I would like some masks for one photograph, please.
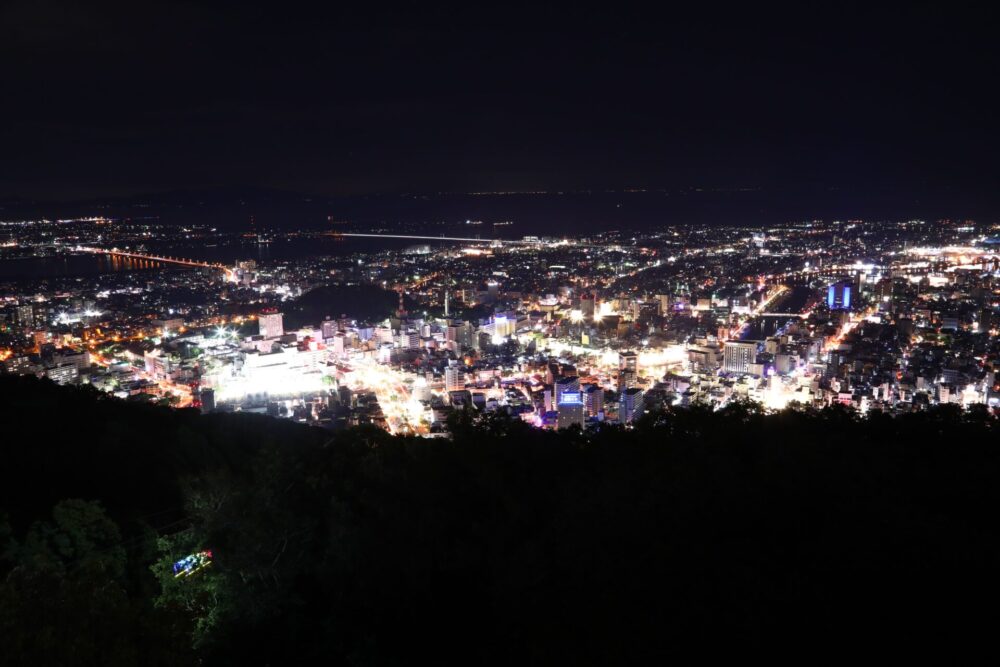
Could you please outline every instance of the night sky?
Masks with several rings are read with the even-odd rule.
[[[226,186],[266,187],[327,194],[644,187],[755,187],[776,190],[846,188],[865,193],[887,190],[906,193],[947,192],[979,211],[994,205],[1000,215],[997,24],[986,14],[949,9],[945,3],[904,3],[876,10],[859,3],[781,5],[701,3],[701,8],[652,13],[606,3],[601,11],[569,6],[558,10],[506,3],[446,10],[417,2],[402,10],[346,8],[328,2],[323,10],[274,1],[266,11],[243,3],[6,1],[0,9],[0,197],[71,199]]]

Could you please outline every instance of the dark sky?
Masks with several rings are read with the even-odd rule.
[[[948,188],[972,199],[995,198],[1000,170],[998,29],[990,14],[948,8],[949,3],[906,3],[874,9],[861,3],[699,3],[698,9],[627,9],[607,2],[601,11],[570,6],[560,9],[504,3],[437,9],[425,2],[390,10],[380,3],[328,3],[315,10],[301,4],[273,2],[264,10],[243,2],[71,2],[16,0],[0,7],[0,195],[62,199],[221,186],[261,186],[333,194],[377,192],[704,186],[893,188],[913,192]],[[378,9],[340,8],[340,4],[379,5]]]

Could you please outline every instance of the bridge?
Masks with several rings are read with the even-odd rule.
[[[451,241],[477,243],[519,244],[528,245],[538,243],[525,241],[475,238],[440,236],[416,235],[390,234],[362,233],[330,232],[329,234],[335,238],[348,237],[401,239],[414,240]]]
[[[555,240],[496,239],[441,236],[394,234],[367,233],[327,232],[322,235],[337,238],[373,238],[427,241],[444,241],[498,245],[517,246],[535,246],[568,245],[578,248],[607,248],[615,245],[584,243],[577,241],[571,241],[566,238]]]
[[[235,278],[233,270],[221,263],[213,263],[183,258],[156,255],[148,253],[136,252],[114,248],[109,249],[92,247],[76,246],[75,251],[119,257],[130,259],[156,262],[198,268],[206,268],[223,271],[227,280],[234,280]]]
[[[794,317],[801,318],[807,318],[809,313],[794,313],[772,312],[762,312],[760,313],[755,313],[754,316],[765,317],[786,317],[790,318]]]

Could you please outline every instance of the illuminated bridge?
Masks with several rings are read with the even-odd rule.
[[[496,239],[440,236],[393,234],[369,233],[329,232],[325,235],[335,238],[374,238],[428,241],[446,241],[497,245],[540,246],[556,244],[561,245],[571,245],[575,247],[600,248],[607,248],[607,245],[584,243],[577,241],[570,241],[564,238],[556,241],[544,241],[536,239]]]
[[[794,317],[803,318],[807,318],[809,315],[809,313],[794,313],[772,312],[762,312],[760,313],[755,313],[755,316],[766,317],[786,317],[790,318]]]
[[[234,275],[232,269],[220,263],[213,263],[183,258],[163,256],[147,253],[136,252],[111,248],[112,249],[77,246],[73,250],[95,254],[101,254],[129,259],[171,264],[197,268],[207,268],[223,271],[227,279],[233,280]]]
[[[351,233],[331,232],[330,235],[336,238],[345,237],[380,238],[417,240],[452,241],[476,243],[528,244],[530,242],[495,239],[472,238],[440,236],[414,235],[390,234],[366,233]]]

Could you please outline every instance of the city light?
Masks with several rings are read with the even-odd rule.
[[[630,233],[628,246],[613,234],[570,243],[532,236],[523,243],[473,244],[460,234],[419,254],[406,249],[381,255],[285,261],[246,260],[230,266],[147,251],[134,241],[97,244],[115,229],[103,223],[90,239],[61,247],[63,253],[110,256],[122,270],[170,268],[164,289],[192,286],[205,294],[200,307],[163,298],[158,281],[137,280],[61,294],[32,293],[9,301],[2,322],[21,342],[6,345],[0,360],[9,372],[35,373],[68,383],[88,383],[121,396],[140,392],[178,406],[203,405],[203,394],[211,409],[264,412],[315,424],[375,423],[396,434],[441,435],[447,412],[465,404],[480,410],[514,411],[527,422],[553,428],[558,397],[543,398],[548,384],[567,373],[611,399],[626,386],[649,393],[645,406],[704,402],[720,408],[740,396],[759,401],[768,410],[779,410],[795,402],[817,406],[846,402],[860,410],[894,410],[914,400],[913,360],[936,355],[909,355],[916,346],[943,345],[975,335],[993,337],[998,327],[986,303],[967,313],[954,304],[991,293],[993,249],[961,240],[984,238],[974,228],[953,235],[955,241],[906,247],[898,241],[912,223],[842,226],[811,221],[767,229],[763,245],[756,230],[719,228],[717,235],[681,225],[664,234]],[[285,330],[282,313],[303,295],[297,276],[351,275],[358,287],[392,290],[392,318],[367,322],[346,314]],[[985,373],[988,357],[979,356],[977,372],[944,374],[937,367],[920,382],[921,401],[967,404],[991,399]],[[869,364],[883,352],[868,342],[878,327],[900,327],[905,363]],[[851,250],[875,237],[883,244],[863,255]],[[657,238],[677,245],[667,254],[649,249]],[[856,244],[841,248],[830,241],[853,234]],[[320,317],[348,309],[332,303],[318,312]],[[241,335],[247,322],[257,322],[259,335]],[[881,369],[905,368],[903,375],[880,376]],[[122,312],[121,303],[132,303],[142,316]],[[398,309],[398,291],[415,305]],[[233,290],[226,282],[237,274],[243,287]],[[452,313],[442,318],[441,305],[447,298]],[[463,374],[445,377],[455,361]],[[316,263],[331,263],[340,268],[316,270]],[[221,304],[240,314],[220,316]]]

